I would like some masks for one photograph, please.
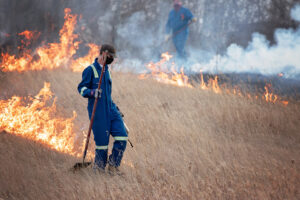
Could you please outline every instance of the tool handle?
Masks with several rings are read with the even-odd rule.
[[[128,141],[133,149],[133,147],[134,147],[130,139],[128,139]]]
[[[94,120],[96,108],[99,98],[95,98],[92,114],[89,126],[88,133],[86,141],[85,146],[83,157],[83,164],[87,153],[87,152],[90,136],[92,128],[92,127]],[[105,72],[106,59],[107,57],[105,56],[104,60],[104,64],[103,64],[100,77],[98,87],[98,91],[101,87],[102,81],[104,72]]]
[[[127,134],[128,136],[129,134],[129,129],[125,122],[123,120],[123,123],[125,127]],[[129,138],[128,141],[133,149],[133,147],[134,147],[131,141],[130,140]]]

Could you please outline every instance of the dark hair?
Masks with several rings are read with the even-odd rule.
[[[108,51],[110,54],[115,55],[116,52],[113,46],[108,44],[104,44],[101,46],[100,53],[101,54],[103,53],[101,52]]]

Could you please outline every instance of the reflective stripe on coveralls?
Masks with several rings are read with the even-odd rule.
[[[94,78],[99,78],[99,75],[94,65],[93,64],[89,66],[93,67],[92,68],[94,73]],[[85,87],[82,87],[84,88],[81,88],[81,90],[80,94],[83,96],[84,91],[89,88]]]
[[[111,74],[109,70],[108,69],[109,75],[110,80],[111,78]]]
[[[98,72],[97,71],[93,63],[91,66],[93,70],[94,74],[94,78],[99,78]]]
[[[94,65],[92,64],[91,66],[93,70],[94,74],[94,78],[98,78],[99,76],[97,71]],[[109,70],[108,69],[109,74],[109,78],[111,78],[111,74]]]
[[[81,93],[80,93],[83,97],[83,92],[87,89],[89,88],[86,87],[82,87],[81,89]]]
[[[104,150],[108,149],[108,145],[104,146],[96,146],[96,149],[100,150]]]
[[[120,141],[127,141],[128,139],[128,137],[118,136],[114,137],[115,140]]]

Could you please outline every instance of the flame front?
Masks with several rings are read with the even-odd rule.
[[[184,69],[182,68],[180,69],[180,73],[177,73],[175,69],[175,63],[171,63],[169,62],[172,57],[168,52],[161,54],[161,60],[156,63],[151,62],[145,66],[150,70],[151,74],[144,73],[139,76],[140,79],[145,79],[151,77],[158,81],[162,83],[175,85],[181,87],[186,87],[195,88],[189,82],[188,76],[184,75]],[[232,94],[237,95],[241,97],[245,97],[249,99],[258,99],[257,95],[253,97],[248,93],[244,95],[237,86],[231,90],[225,88],[221,88],[218,81],[219,77],[217,75],[212,78],[208,78],[207,84],[204,80],[202,70],[200,72],[200,83],[197,88],[204,90],[210,90],[217,94],[222,94],[223,90],[228,94]],[[270,93],[271,88],[271,84],[266,84],[265,88],[264,86],[265,91],[261,98],[267,102],[275,103],[279,102],[286,106],[288,105],[288,101],[279,100],[279,97],[271,92]],[[168,70],[170,65],[171,65],[171,70]]]
[[[188,87],[192,88],[192,85],[188,82],[188,78],[189,77],[184,74],[184,69],[182,68],[180,69],[180,73],[176,72],[174,63],[172,63],[171,70],[169,70],[167,61],[168,62],[172,57],[168,52],[161,54],[161,58],[162,58],[159,62],[155,63],[151,62],[145,66],[151,71],[151,77],[158,81],[163,83],[175,85],[181,87]],[[147,74],[142,74],[138,77],[141,79],[144,79],[150,76]]]
[[[2,61],[1,63],[2,71],[6,72],[9,71],[16,71],[21,72],[31,70],[54,69],[61,67],[71,66],[72,71],[82,71],[85,67],[89,65],[92,59],[98,55],[99,49],[95,44],[89,44],[90,49],[89,54],[74,61],[73,57],[76,53],[79,47],[80,42],[75,40],[78,39],[78,35],[74,33],[75,27],[77,23],[77,15],[71,15],[71,9],[67,8],[65,10],[65,21],[63,26],[60,32],[60,43],[50,43],[47,45],[42,46],[38,48],[33,52],[29,50],[23,49],[23,53],[21,57],[17,58],[15,55],[11,55],[8,53],[2,54]],[[34,33],[29,31],[25,31],[19,34],[24,36],[28,40],[32,39]]]
[[[69,118],[64,118],[56,117],[56,98],[53,99],[53,94],[50,89],[50,83],[45,83],[44,86],[34,98],[28,97],[31,103],[25,106],[25,99],[14,95],[11,99],[0,101],[0,131],[4,131],[31,139],[32,140],[40,142],[55,150],[73,155],[77,155],[77,154],[74,148],[74,142],[73,121],[76,116],[76,111],[73,112],[73,117]],[[52,105],[51,100],[53,100]]]
[[[56,117],[56,101],[50,89],[50,83],[45,83],[44,87],[34,98],[28,97],[27,99],[15,96],[7,100],[0,100],[0,131],[4,131],[31,139],[42,143],[55,150],[77,156],[81,147],[75,150],[75,138],[73,121],[77,115],[73,111],[73,117],[67,118]],[[34,51],[22,49],[28,45],[31,40],[39,35],[37,32],[25,31],[19,34],[25,38],[21,49],[23,53],[20,57],[6,53],[1,55],[1,67],[4,72],[13,71],[21,72],[30,70],[55,69],[61,67],[71,66],[70,68],[75,72],[81,72],[99,53],[99,49],[97,45],[93,44],[88,44],[90,50],[86,56],[73,59],[79,47],[78,35],[74,33],[75,27],[77,23],[77,15],[71,15],[71,9],[66,8],[65,11],[65,22],[60,32],[60,42],[41,46]],[[170,63],[172,56],[167,52],[161,55],[162,59],[156,63],[152,62],[146,65],[150,73],[140,75],[141,80],[150,77],[160,82],[181,87],[198,88],[205,90],[210,90],[220,95],[224,91],[219,85],[217,76],[210,78],[206,84],[201,71],[201,82],[199,87],[192,86],[187,75],[186,76],[182,67],[179,73],[175,68],[175,63]],[[270,92],[271,85],[265,86],[265,92],[262,97],[265,101],[274,103],[278,101],[278,96]],[[251,94],[243,95],[238,88],[231,91],[226,89],[227,93],[237,94],[240,96],[246,96],[252,99]],[[287,105],[288,101],[280,101],[282,104]],[[258,99],[257,95],[254,99]],[[29,100],[30,104],[26,104]]]

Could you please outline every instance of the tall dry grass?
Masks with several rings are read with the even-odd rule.
[[[198,89],[181,88],[158,83],[152,80],[139,80],[135,75],[116,73],[113,74],[113,98],[125,115],[125,120],[131,131],[129,136],[134,144],[134,148],[127,147],[121,168],[125,176],[111,176],[107,174],[96,174],[89,168],[74,174],[68,170],[78,159],[53,151],[41,144],[3,132],[0,135],[0,198],[5,199],[300,199],[300,156],[300,105],[292,103],[286,107],[257,100],[251,100],[232,95],[218,94]],[[1,98],[8,98],[14,94],[25,96],[29,94],[34,95],[43,87],[43,81],[49,81],[52,85],[52,89],[58,98],[58,109],[61,115],[71,116],[74,109],[77,113],[76,134],[80,135],[88,126],[86,102],[75,90],[82,75],[62,70],[51,72],[45,71],[41,72],[9,73],[1,78]]]

